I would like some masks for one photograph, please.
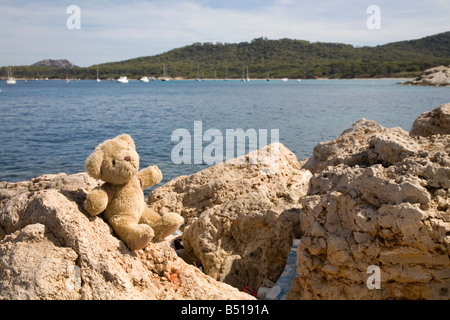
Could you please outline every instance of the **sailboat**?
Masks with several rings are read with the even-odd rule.
[[[95,81],[100,82],[102,81],[100,80],[99,77],[98,66],[97,69],[97,80]]]
[[[225,79],[223,80],[227,81],[228,79],[228,66],[226,66],[226,72]]]
[[[195,81],[200,81],[200,65],[197,61],[197,77],[195,77]]]
[[[197,76],[195,80],[199,82],[200,80],[201,82],[200,78],[200,75],[199,62],[197,65]]]
[[[11,67],[10,66],[7,70],[7,74],[8,80],[7,78],[6,83],[9,84],[7,85],[16,84],[16,79],[12,77]]]
[[[140,81],[145,83],[149,82],[149,78],[146,76],[143,77],[142,78],[141,76]]]
[[[251,80],[249,80],[248,71],[248,65],[246,69],[247,71],[246,78],[245,75],[245,68],[243,64],[243,71],[241,81],[247,82]]]
[[[270,73],[268,71],[267,80],[268,81],[270,81]]]
[[[161,81],[169,81],[169,78],[166,77],[166,73],[165,64],[163,64],[163,78],[161,78]]]

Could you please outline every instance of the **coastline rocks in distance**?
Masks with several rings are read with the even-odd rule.
[[[415,85],[432,86],[450,86],[450,65],[448,66],[440,66],[427,69],[420,75],[416,78],[399,84]]]
[[[449,107],[444,105],[420,116],[413,126],[416,136],[397,128],[387,129],[371,121],[363,120],[358,121],[333,141],[321,143],[314,149],[314,154],[304,166],[314,172],[307,196],[301,199],[303,208],[299,217],[302,235],[298,249],[297,277],[292,283],[287,299],[449,299],[450,295],[450,154],[450,133],[438,119],[445,122],[448,129],[448,118],[442,116]],[[380,268],[380,288],[369,290],[368,281],[373,285],[372,271],[373,265]],[[421,126],[427,127],[422,132]]]
[[[306,194],[311,173],[307,170],[302,171],[295,155],[280,143],[275,143],[236,159],[241,161],[221,163],[189,176],[181,176],[156,189],[149,195],[148,202],[151,207],[161,213],[172,211],[179,213],[185,218],[183,240],[185,251],[182,257],[186,260],[197,265],[201,264],[206,274],[214,278],[239,288],[246,286],[256,289],[264,284],[265,280],[276,281],[283,271],[294,237],[299,237],[299,199]],[[275,169],[271,174],[266,174],[264,163],[273,163],[264,156],[269,156],[278,149],[279,156]],[[250,164],[248,159],[258,155],[262,156],[258,160],[258,164]]]
[[[179,258],[167,242],[152,243],[143,250],[132,252],[114,235],[112,230],[101,216],[91,217],[84,211],[83,204],[86,194],[82,188],[93,188],[97,183],[83,173],[75,175],[47,175],[24,183],[9,184],[13,191],[8,193],[9,200],[0,205],[0,299],[249,299],[253,297],[226,284],[214,280]],[[3,184],[2,189],[3,194],[7,194],[4,190],[8,185]]]

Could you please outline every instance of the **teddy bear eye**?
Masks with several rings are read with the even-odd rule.
[[[114,161],[113,159],[112,163],[115,167],[116,164],[115,159]]]

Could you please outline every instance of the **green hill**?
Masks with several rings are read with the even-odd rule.
[[[34,69],[38,67],[15,67],[13,72],[16,77],[32,77],[65,78],[68,71],[71,78],[76,70],[77,77],[95,79],[97,66],[103,78],[117,77],[125,74],[130,78],[138,78],[145,75],[158,77],[162,75],[164,64],[169,77],[193,78],[197,77],[197,68],[199,64],[201,77],[210,78],[224,78],[227,69],[229,78],[241,78],[243,65],[248,66],[250,78],[266,78],[269,71],[271,78],[314,78],[318,77],[339,78],[378,77],[412,77],[418,75],[420,71],[433,66],[450,64],[450,31],[416,40],[403,41],[372,47],[355,47],[348,44],[311,42],[291,39],[270,40],[262,38],[236,44],[224,43],[197,43],[153,56],[143,57],[117,62],[112,62],[74,70]],[[5,69],[2,74],[7,74]]]

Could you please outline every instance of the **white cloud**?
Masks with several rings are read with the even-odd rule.
[[[0,65],[5,64],[2,60],[8,59],[14,64],[28,64],[44,58],[67,58],[76,64],[85,66],[97,63],[120,60],[159,53],[196,42],[234,42],[249,41],[260,36],[272,39],[289,38],[326,42],[340,42],[358,45],[372,45],[417,38],[450,30],[449,0],[428,0],[414,3],[382,0],[340,0],[319,2],[310,0],[285,0],[263,1],[264,5],[256,6],[259,1],[240,1],[239,8],[229,1],[225,7],[214,1],[177,0],[173,1],[80,1],[81,15],[81,30],[67,30],[66,25],[68,2],[29,2],[19,7],[13,2],[0,5],[0,47],[5,48]],[[367,30],[366,25],[366,7],[376,1],[381,9],[381,30]]]

